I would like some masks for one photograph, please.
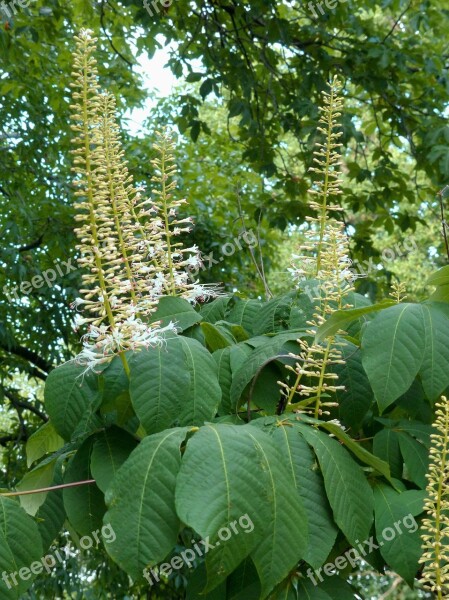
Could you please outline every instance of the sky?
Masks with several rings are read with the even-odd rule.
[[[169,58],[171,48],[169,44],[157,50],[151,59],[141,53],[138,59],[138,64],[134,69],[143,79],[143,87],[149,92],[149,96],[145,101],[142,108],[133,109],[125,112],[124,116],[123,123],[131,135],[138,136],[144,122],[148,118],[151,108],[155,106],[157,99],[170,95],[179,80],[174,76],[169,67],[164,67]]]

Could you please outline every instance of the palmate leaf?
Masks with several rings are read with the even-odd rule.
[[[30,571],[28,575],[29,579],[25,580],[17,575],[21,568],[29,568],[34,561],[40,561],[43,553],[42,543],[36,523],[13,499],[0,497],[0,574],[6,574],[15,573],[16,586],[12,577],[5,579],[0,577],[0,593],[2,600],[18,600],[30,586],[35,576]]]
[[[261,460],[260,453],[247,427],[217,424],[203,426],[188,443],[183,459],[176,486],[176,504],[177,512],[182,521],[191,527],[204,539],[209,536],[211,543],[220,545],[207,554],[207,590],[212,589],[227,577],[251,551],[262,538],[270,515],[267,493],[267,476],[258,466]],[[222,543],[217,535],[221,528],[226,527],[247,513],[254,525],[254,531],[245,534],[240,528],[238,534],[233,534],[228,541]]]
[[[306,440],[313,448],[318,460],[323,476],[328,499],[333,511],[335,521],[350,543],[355,545],[357,540],[363,540],[367,538],[373,521],[373,494],[362,470],[345,449],[334,439],[312,427],[304,425],[298,423],[297,427]]]
[[[175,486],[181,459],[180,447],[188,432],[188,428],[175,428],[145,437],[119,469],[106,495],[108,510],[104,518],[105,524],[110,524],[116,535],[116,540],[106,545],[109,555],[134,579],[141,580],[144,568],[155,565],[164,559],[176,543],[180,524],[175,508]]]
[[[374,392],[380,411],[384,411],[388,406],[408,390],[423,364],[425,331],[422,305],[405,303],[393,306],[384,310],[369,323],[362,338],[362,362]]]

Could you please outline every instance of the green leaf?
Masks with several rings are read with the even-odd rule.
[[[269,526],[264,535],[263,541],[258,544],[250,555],[257,569],[262,589],[261,598],[266,598],[275,586],[282,581],[307,552],[309,532],[306,513],[300,495],[296,493],[296,482],[293,472],[285,463],[282,455],[275,444],[267,443],[275,440],[254,428],[253,434],[254,442],[262,454],[261,463],[269,478],[268,498],[270,502],[271,514],[268,522]]]
[[[427,483],[426,474],[428,472],[429,460],[429,453],[427,448],[410,435],[399,431],[397,434],[402,455],[407,469],[406,478],[412,481],[422,488],[426,488]]]
[[[296,291],[277,297],[264,304],[258,312],[256,321],[254,323],[254,335],[259,335],[267,333],[271,333],[287,329],[289,325],[290,313],[293,302],[297,295]]]
[[[181,454],[180,447],[188,432],[188,428],[174,428],[144,438],[118,471],[106,495],[108,510],[104,519],[105,524],[110,524],[117,538],[106,546],[108,552],[115,562],[135,580],[142,580],[143,569],[155,565],[164,559],[176,543],[180,526],[180,522],[175,510],[175,484],[181,462]]]
[[[332,596],[328,594],[325,590],[320,588],[319,586],[315,586],[311,580],[305,579],[300,579],[298,582],[298,599],[317,600],[332,600]],[[287,595],[287,600],[291,599]]]
[[[183,401],[179,414],[179,425],[201,425],[215,416],[221,399],[221,390],[218,380],[217,365],[211,354],[197,341],[191,338],[180,337],[187,367],[190,374],[190,384],[177,390]]]
[[[44,503],[40,507],[36,514],[36,520],[39,532],[42,539],[43,551],[46,552],[60,532],[63,526],[66,516],[63,500],[63,494],[61,489],[55,490],[48,493]],[[58,464],[55,469],[55,474],[52,485],[59,485],[63,483],[62,475]]]
[[[56,458],[49,461],[45,461],[26,473],[18,485],[16,486],[18,491],[34,490],[48,487],[52,484],[56,462]],[[19,497],[20,503],[23,509],[32,516],[35,516],[39,508],[45,501],[47,493],[47,491],[28,495],[23,495]]]
[[[63,498],[65,510],[70,523],[76,531],[78,533],[83,536],[91,535],[93,531],[101,528],[102,520],[105,511],[104,498],[102,493],[96,485],[91,483],[63,489]],[[96,438],[94,436],[87,439],[81,446],[68,464],[64,478],[64,483],[82,482],[92,478],[90,468],[92,449]]]
[[[220,320],[224,320],[227,313],[229,305],[233,302],[233,296],[223,296],[216,299],[211,302],[204,304],[201,308],[200,314],[204,320],[210,323],[214,323]]]
[[[449,329],[449,305],[441,303],[426,303],[422,305],[424,313],[425,323],[425,349],[423,361],[420,369],[421,381],[426,395],[429,400],[434,401],[440,396],[449,385],[449,370],[447,367],[449,363],[449,346],[447,336]]]
[[[226,317],[228,321],[242,326],[250,335],[254,335],[254,324],[256,323],[256,319],[262,305],[262,303],[258,300],[251,299],[247,300],[236,298],[234,305]]]
[[[30,586],[35,576],[29,569],[30,565],[36,561],[40,561],[43,553],[42,544],[36,523],[14,500],[0,496],[0,573],[8,575],[5,582],[5,577],[0,578],[0,593],[2,600],[18,600]],[[17,575],[20,569],[27,569],[29,578],[26,580]],[[14,584],[14,577],[10,576],[14,572],[17,585]]]
[[[230,393],[230,401],[232,406],[237,406],[246,387],[262,366],[270,359],[275,357],[279,354],[282,347],[286,342],[298,339],[302,334],[298,332],[296,333],[284,333],[278,334],[272,338],[268,338],[252,352],[239,369],[233,378]]]
[[[347,309],[335,311],[326,322],[319,327],[316,334],[315,341],[317,344],[329,336],[333,336],[352,322],[368,314],[382,310],[383,310],[395,304],[393,300],[386,299],[379,303],[374,305],[370,305],[359,308]]]
[[[267,477],[260,465],[261,457],[260,450],[251,436],[252,431],[248,427],[221,424],[213,425],[203,426],[189,441],[183,459],[176,486],[176,504],[177,512],[181,520],[196,531],[204,539],[208,538],[215,547],[206,556],[207,574],[207,591],[220,584],[241,562],[264,536],[270,513],[268,502],[260,500],[267,497]],[[226,541],[221,541],[218,535],[222,528],[230,527],[233,522],[237,531]],[[252,531],[244,532],[238,522],[245,514],[249,517],[254,526]]]
[[[301,433],[314,450],[321,469],[328,498],[333,511],[335,521],[350,543],[355,545],[357,540],[363,540],[367,538],[373,521],[373,494],[362,470],[354,461],[346,450],[334,439],[312,427],[298,424]],[[350,505],[351,511],[347,510]]]
[[[101,393],[98,386],[98,375],[91,373],[84,373],[87,367],[76,365],[72,360],[54,369],[49,375],[46,381],[44,393],[46,410],[57,433],[62,436],[65,440],[69,441],[76,430],[80,428],[80,423],[88,426],[89,420],[101,403]]]
[[[368,376],[381,412],[408,390],[420,369],[423,361],[425,331],[422,305],[414,304],[398,304],[383,311],[368,324],[362,339],[362,364]]]
[[[307,550],[304,555],[304,559],[315,569],[319,568],[332,550],[338,531],[334,523],[331,510],[325,492],[323,479],[315,467],[316,463],[314,454],[307,443],[297,429],[288,425],[274,427],[271,434],[291,473],[297,490],[302,500],[307,517],[309,532],[309,542]]]
[[[227,579],[227,593],[226,600],[247,600],[250,598],[259,598],[261,593],[260,583],[256,568],[250,558],[246,558]]]
[[[358,347],[349,342],[345,342],[344,346],[340,348],[345,364],[334,366],[334,372],[338,374],[338,385],[344,386],[344,390],[338,390],[336,394],[338,399],[340,420],[354,431],[358,431],[361,427],[364,419],[369,410],[374,399],[374,395],[367,376],[362,364],[361,353]]]
[[[390,470],[388,463],[367,451],[367,450],[360,445],[360,443],[354,440],[348,435],[337,424],[329,422],[320,422],[319,426],[333,434],[338,439],[361,461],[373,468],[374,470],[383,475],[387,479],[391,481]]]
[[[26,444],[27,464],[28,467],[34,462],[46,455],[56,451],[64,445],[64,441],[62,437],[59,436],[51,422],[47,422],[31,435]]]
[[[98,434],[94,443],[91,458],[91,469],[92,475],[101,491],[105,493],[119,468],[125,461],[137,445],[137,441],[128,433],[116,427],[113,427]]]
[[[233,377],[248,355],[251,354],[251,348],[245,344],[238,344],[221,349],[213,353],[213,357],[217,364],[219,384],[222,392],[222,399],[218,410],[220,414],[235,414],[235,407],[232,406],[230,399],[230,390]]]
[[[403,492],[399,494],[390,487],[381,483],[377,483],[374,488],[375,512],[375,522],[376,534],[381,554],[392,570],[396,572],[412,587],[414,578],[418,569],[418,562],[422,553],[421,542],[418,525],[411,515],[406,496],[415,492]]]
[[[400,450],[398,437],[396,431],[389,428],[385,428],[375,434],[373,441],[373,453],[389,464],[391,473],[392,476],[400,479],[402,478],[403,462]]]
[[[216,325],[210,323],[204,322],[200,324],[204,334],[206,343],[208,348],[210,352],[214,352],[219,349],[235,344],[235,341],[229,333],[228,331]]]
[[[129,379],[120,356],[116,356],[105,370],[103,370],[101,376],[103,387],[103,396],[100,408],[100,412],[109,423],[113,422],[119,425],[123,425],[129,421],[135,414],[131,402],[129,391]],[[133,356],[133,352],[126,352],[127,361]]]
[[[430,285],[439,287],[437,286],[449,285],[449,265],[441,268],[430,276],[425,283],[426,286]]]
[[[197,323],[201,322],[202,318],[200,313],[197,312],[187,300],[179,297],[168,296],[164,296],[159,299],[157,310],[151,315],[151,322],[161,321],[161,326],[165,326],[172,322],[176,323],[176,327],[178,331],[183,331]]]
[[[185,395],[189,387],[190,379],[180,336],[168,339],[162,347],[148,348],[135,353],[129,358],[130,380],[130,394],[133,407],[139,419],[147,434],[157,433],[173,425],[178,420],[182,404],[187,402]]]

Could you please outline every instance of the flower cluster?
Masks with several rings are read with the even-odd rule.
[[[424,565],[422,580],[427,588],[434,592],[438,600],[449,597],[449,546],[447,542],[449,538],[449,403],[443,395],[436,405],[436,419],[433,425],[436,430],[431,436],[430,461],[429,471],[427,475],[428,480],[427,489],[427,498],[424,505],[426,516],[422,523],[423,554],[420,560]]]
[[[152,199],[146,199],[134,184],[124,156],[117,119],[115,98],[109,93],[100,92],[95,58],[96,40],[88,30],[84,30],[75,39],[73,96],[74,166],[78,213],[75,217],[79,225],[76,230],[78,238],[79,264],[83,269],[81,296],[72,305],[84,308],[84,316],[77,315],[76,326],[88,324],[88,331],[83,337],[83,349],[76,361],[92,369],[97,365],[108,361],[116,354],[120,354],[127,368],[124,351],[161,344],[167,331],[175,331],[175,324],[171,323],[163,329],[158,322],[150,322],[162,295],[180,296],[193,303],[220,294],[216,286],[203,286],[189,279],[188,267],[201,265],[198,247],[184,248],[175,236],[191,230],[191,218],[178,218],[178,210],[187,201],[175,199],[173,195],[176,185],[172,140],[167,132],[158,133],[158,142],[154,147],[158,157],[151,161],[154,169]]]
[[[328,215],[341,209],[334,199],[341,194],[340,166],[341,162],[338,149],[341,145],[338,141],[341,134],[338,118],[341,114],[342,102],[338,94],[340,86],[336,77],[329,86],[329,93],[325,92],[318,130],[325,138],[324,143],[318,143],[314,152],[312,172],[320,176],[309,191],[313,199],[308,203],[317,216],[307,217],[309,227],[299,255],[295,257],[290,271],[300,286],[304,280],[314,279],[316,293],[313,299],[316,303],[313,319],[307,323],[310,327],[309,335],[314,337],[317,329],[332,312],[349,306],[345,301],[345,297],[353,289],[352,285],[354,276],[350,269],[351,262],[348,256],[348,240],[342,223]],[[310,410],[310,404],[314,404],[313,412],[315,417],[328,413],[323,407],[337,406],[335,402],[326,400],[329,394],[343,388],[336,384],[337,375],[329,369],[332,365],[345,364],[338,346],[343,345],[332,337],[323,345],[299,338],[300,353],[290,355],[296,361],[294,366],[286,367],[295,374],[293,386],[280,381],[283,392],[287,397],[287,403],[291,405],[296,394],[307,398],[293,405],[296,410]]]

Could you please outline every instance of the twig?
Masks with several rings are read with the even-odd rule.
[[[449,261],[449,246],[446,227],[448,226],[445,219],[444,210],[443,196],[445,192],[449,189],[449,185],[446,185],[443,189],[438,192],[437,195],[439,199],[442,228],[442,230],[446,249],[446,253]]]
[[[51,487],[41,488],[33,490],[29,490],[16,492],[0,493],[0,496],[7,497],[11,497],[23,495],[27,495],[39,493],[46,492],[67,488],[96,483],[96,480],[84,480],[86,481],[75,482],[53,486]]]

